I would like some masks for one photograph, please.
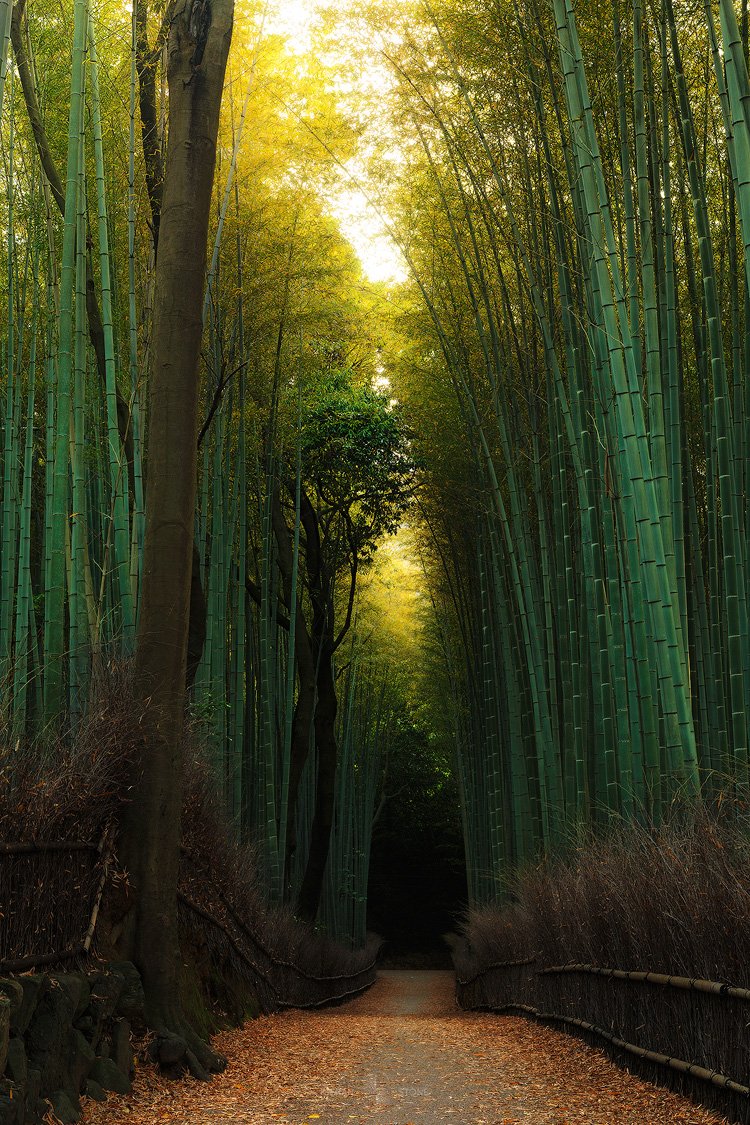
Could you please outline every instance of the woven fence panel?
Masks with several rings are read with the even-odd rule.
[[[25,967],[21,962],[46,961],[58,956],[63,959],[74,951],[80,951],[87,933],[102,874],[102,857],[96,845],[82,845],[76,841],[67,845],[63,841],[50,847],[44,845],[20,847],[6,844],[0,851],[0,972]]]

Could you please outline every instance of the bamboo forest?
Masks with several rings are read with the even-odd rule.
[[[742,0],[0,0],[0,857],[0,1125],[212,1123],[655,1125],[750,1122],[750,9]]]

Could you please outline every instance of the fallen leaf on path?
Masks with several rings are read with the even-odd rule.
[[[662,1125],[722,1125],[724,1119],[618,1069],[603,1052],[562,1033],[518,1018],[459,1011],[453,999],[452,973],[401,974],[384,972],[370,992],[349,1004],[316,1013],[293,1011],[253,1021],[216,1037],[215,1045],[230,1060],[226,1071],[207,1085],[188,1078],[172,1083],[146,1064],[138,1067],[131,1096],[120,1098],[111,1095],[103,1105],[85,1102],[84,1125],[151,1125],[165,1119],[173,1125],[266,1125],[273,1120],[288,1125],[313,1121],[334,1125],[356,1122],[366,1125],[431,1125],[454,1119],[466,1125]],[[400,1112],[396,1119],[387,1107],[397,1102]],[[415,1001],[414,988],[423,990]]]

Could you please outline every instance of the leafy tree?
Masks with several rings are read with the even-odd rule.
[[[335,721],[338,707],[334,658],[352,626],[359,573],[371,562],[379,540],[395,531],[415,491],[416,468],[403,415],[383,393],[355,382],[351,370],[333,369],[326,372],[306,393],[301,436],[301,465],[298,490],[292,463],[281,467],[273,498],[273,524],[283,585],[284,607],[288,618],[291,606],[294,532],[297,517],[301,526],[301,576],[295,612],[299,690],[294,715],[288,807],[288,851],[290,859],[296,847],[296,810],[302,773],[310,751],[312,729],[318,757],[316,798],[309,854],[297,904],[299,915],[314,921],[319,904],[331,833],[337,756]]]

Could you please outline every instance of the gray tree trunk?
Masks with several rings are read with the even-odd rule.
[[[177,925],[177,896],[182,788],[182,743],[196,483],[198,380],[207,239],[221,102],[233,22],[233,0],[179,0],[173,6],[168,42],[169,126],[156,274],[148,423],[146,517],[142,594],[135,662],[135,690],[142,713],[143,736],[132,799],[123,826],[123,857],[135,890],[135,905],[125,931],[124,949],[142,972],[151,1026],[182,1026],[178,987],[180,961]]]

